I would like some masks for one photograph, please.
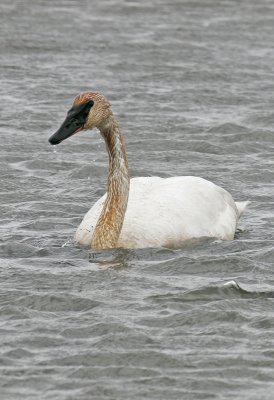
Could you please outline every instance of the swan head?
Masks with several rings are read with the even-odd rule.
[[[70,108],[64,121],[60,127],[49,139],[50,144],[55,145],[59,143],[80,131],[95,128],[101,129],[107,123],[111,113],[110,105],[104,96],[97,92],[83,92],[76,97],[71,108]]]

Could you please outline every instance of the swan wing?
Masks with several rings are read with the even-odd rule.
[[[156,177],[144,178],[133,178],[131,182],[128,206],[118,245],[122,247],[156,247],[160,246],[173,247],[180,247],[185,240],[202,237],[214,237],[222,239],[233,239],[238,218],[238,213],[236,205],[230,194],[225,190],[202,178],[183,176],[185,177],[160,178]]]

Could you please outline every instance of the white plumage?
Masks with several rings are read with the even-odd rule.
[[[179,247],[188,239],[204,237],[212,237],[226,240],[234,237],[237,221],[248,202],[235,203],[231,195],[225,190],[209,181],[198,177],[188,176],[180,176],[171,178],[149,177],[131,178],[128,204],[123,225],[118,242],[117,247],[133,248],[156,247],[162,246],[174,248]],[[75,240],[82,244],[89,245],[99,216],[102,210],[106,197],[105,193],[93,206],[85,216],[76,233]]]

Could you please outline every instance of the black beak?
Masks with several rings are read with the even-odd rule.
[[[49,143],[53,145],[59,144],[61,142],[76,133],[82,130],[84,124],[81,124],[75,119],[67,117],[61,126],[49,139]]]
[[[65,120],[61,126],[49,139],[49,143],[53,145],[59,144],[59,143],[68,138],[74,134],[82,130],[83,129],[88,116],[90,110],[94,103],[91,99],[89,101],[83,104],[78,105],[74,105],[68,112],[67,116]]]

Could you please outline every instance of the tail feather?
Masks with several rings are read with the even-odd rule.
[[[250,201],[243,201],[241,202],[235,202],[238,212],[239,216],[240,217],[244,211],[248,204],[250,204]]]

